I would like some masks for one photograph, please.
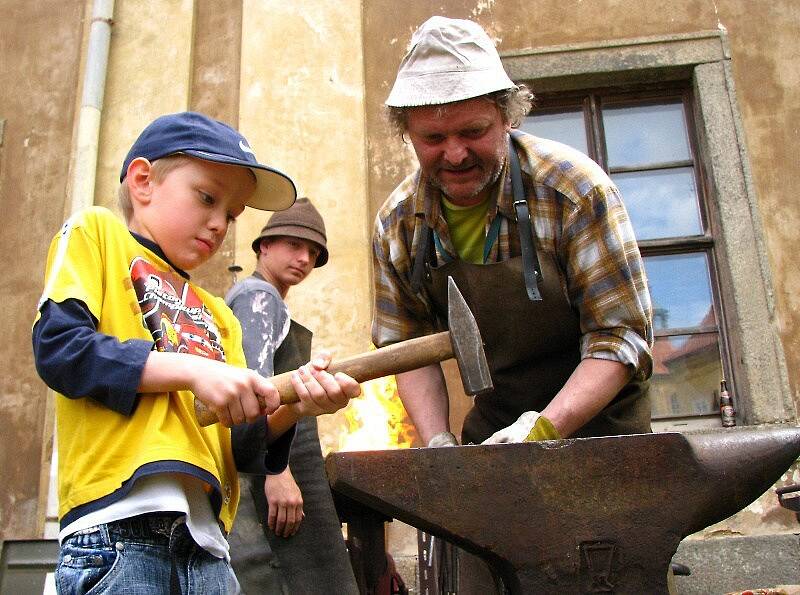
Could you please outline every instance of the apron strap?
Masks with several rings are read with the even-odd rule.
[[[528,297],[531,301],[542,301],[538,283],[542,275],[537,253],[533,244],[533,238],[529,211],[526,197],[524,191],[519,160],[513,142],[510,136],[509,141],[509,153],[512,188],[515,211],[516,211],[525,284]]]
[[[413,266],[411,280],[411,285],[412,289],[415,293],[419,293],[422,287],[422,278],[424,273],[427,253],[429,250],[430,240],[432,233],[432,229],[428,227],[424,220],[425,219],[421,219],[422,223],[420,231],[421,235],[415,256]]]

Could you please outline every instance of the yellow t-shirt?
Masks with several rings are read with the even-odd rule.
[[[82,301],[98,321],[97,331],[124,341],[130,339],[156,340],[156,349],[192,353],[245,368],[240,325],[222,299],[213,296],[181,276],[165,260],[139,243],[118,218],[105,208],[91,207],[72,216],[52,241],[48,255],[45,287],[39,306],[48,300],[59,303],[71,298]],[[200,428],[195,418],[192,392],[184,390],[167,393],[141,395],[137,406],[130,418],[87,398],[56,397],[58,451],[59,517],[77,507],[113,493],[143,465],[164,461],[180,461],[197,468],[210,488],[219,491],[222,502],[220,521],[230,530],[240,496],[232,450],[230,430],[220,424]]]
[[[486,219],[489,203],[488,198],[479,204],[465,207],[453,204],[442,196],[443,212],[448,225],[451,240],[459,258],[465,261],[475,264],[484,264],[484,249],[486,234]]]

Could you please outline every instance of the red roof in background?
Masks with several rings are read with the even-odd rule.
[[[669,369],[663,362],[668,361],[674,350],[671,343],[668,338],[664,338],[655,341],[652,351],[653,359],[653,375],[665,375],[669,374]]]
[[[678,348],[673,347],[672,342],[667,338],[655,342],[653,349],[654,366],[653,373],[665,375],[669,373],[669,364],[676,360],[704,350],[711,346],[716,346],[718,337],[717,333],[704,333],[690,336],[688,340]],[[708,313],[704,317],[699,326],[703,327],[708,326],[715,326],[716,322],[713,309],[710,305]]]

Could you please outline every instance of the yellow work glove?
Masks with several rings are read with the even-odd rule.
[[[540,415],[525,440],[527,442],[550,440],[557,440],[562,438],[559,433],[550,421],[550,420],[545,417]]]
[[[496,432],[481,444],[489,444],[516,443],[531,441],[554,439],[559,439],[560,437],[550,421],[545,418],[537,411],[526,411],[512,424]]]

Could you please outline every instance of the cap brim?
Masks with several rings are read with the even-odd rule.
[[[257,178],[257,187],[255,193],[247,203],[247,206],[261,210],[278,211],[287,209],[293,205],[297,197],[296,187],[291,178],[277,170],[269,168],[256,168],[249,166]]]
[[[256,177],[256,190],[246,205],[260,210],[277,211],[285,210],[294,204],[297,197],[297,193],[295,185],[291,178],[279,170],[262,165],[236,159],[230,157],[197,150],[186,150],[181,152],[204,160],[243,167],[250,169]]]

